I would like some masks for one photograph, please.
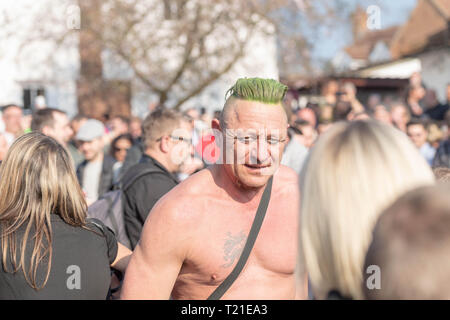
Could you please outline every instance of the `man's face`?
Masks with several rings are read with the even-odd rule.
[[[301,127],[302,135],[299,135],[299,141],[308,149],[312,147],[315,141],[317,135],[315,129],[310,125],[304,125],[302,126]]]
[[[9,132],[10,133],[17,134],[21,132],[22,131],[22,127],[21,123],[23,114],[21,108],[17,107],[10,107],[4,111],[3,114],[3,118],[5,125],[5,131]]]
[[[138,137],[142,136],[142,125],[140,121],[132,121],[130,124],[130,134],[132,135],[133,139],[137,139]]]
[[[315,126],[317,122],[316,116],[313,110],[309,108],[302,108],[304,109],[300,109],[297,113],[298,118],[304,120],[308,121],[311,125]]]
[[[94,139],[91,141],[80,141],[79,146],[79,148],[86,160],[91,161],[95,159],[99,156],[99,154],[103,152],[103,141],[101,137],[99,138]]]
[[[129,129],[128,124],[124,122],[121,118],[113,118],[111,121],[112,130],[118,135],[124,134],[128,133]]]
[[[191,155],[193,151],[192,140],[192,128],[188,121],[182,121],[179,128],[175,129],[170,135],[169,152],[171,165],[173,166],[173,171],[178,171],[183,164]]]
[[[446,91],[447,101],[450,102],[450,85],[447,85]]]
[[[280,163],[287,136],[287,120],[286,115],[281,105],[270,105],[258,102],[239,100],[234,100],[234,112],[230,113],[227,123],[227,128],[222,129],[223,136],[226,141],[226,147],[223,160],[226,172],[234,181],[239,186],[245,188],[258,188],[263,187],[278,168]]]
[[[374,117],[375,119],[385,123],[390,124],[392,123],[391,114],[387,111],[383,105],[379,105],[375,107]]]
[[[396,106],[398,107],[393,107],[391,114],[392,120],[397,124],[406,124],[408,121],[408,115],[406,109],[402,106]]]
[[[426,91],[425,93],[425,89],[421,86],[417,86],[419,87],[414,88],[412,93],[414,98],[418,100],[422,100],[420,99],[424,98]]]
[[[407,133],[408,135],[411,139],[414,144],[419,148],[423,146],[426,142],[427,138],[427,132],[423,126],[419,124],[415,124],[413,125],[409,125],[407,129]]]
[[[73,131],[70,125],[70,122],[68,118],[65,114],[58,112],[53,112],[54,123],[53,127],[48,127],[46,130],[46,134],[51,137],[58,141],[61,145],[66,146],[67,143],[71,138],[73,134]]]

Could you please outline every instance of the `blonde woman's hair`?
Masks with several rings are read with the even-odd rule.
[[[434,178],[431,169],[404,133],[380,122],[371,120],[346,123],[337,123],[322,136],[312,151],[301,175],[301,183],[300,256],[299,264],[306,263],[306,267],[312,286],[314,295],[318,298],[326,298],[329,291],[336,290],[343,296],[357,299],[363,298],[362,287],[364,258],[371,240],[372,230],[380,213],[399,196],[409,190],[419,186],[434,184]]]
[[[52,235],[51,214],[58,214],[63,221],[73,226],[85,227],[87,207],[82,191],[78,183],[72,161],[65,149],[53,139],[40,133],[33,132],[21,136],[13,143],[0,167],[0,232],[2,259],[2,266],[5,271],[16,273],[21,269],[28,284],[36,290],[44,287],[49,277],[52,258]],[[47,263],[46,275],[42,283],[37,283],[37,272],[39,265]]]

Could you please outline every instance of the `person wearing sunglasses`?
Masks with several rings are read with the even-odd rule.
[[[128,151],[131,147],[133,143],[132,136],[129,134],[123,134],[118,136],[112,141],[111,146],[111,150],[110,148],[111,155],[116,161],[113,166],[113,184],[117,183],[121,173],[122,166],[126,157]]]
[[[177,111],[163,108],[159,108],[146,117],[143,123],[143,145],[144,153],[139,163],[125,171],[120,181],[123,187],[124,219],[125,227],[133,249],[140,239],[141,231],[149,213],[158,200],[179,183],[175,174],[179,171],[181,167],[191,154],[192,132],[189,122]]]

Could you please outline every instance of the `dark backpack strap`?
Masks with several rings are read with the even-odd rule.
[[[106,200],[108,203],[107,217],[109,217],[111,221],[112,227],[113,225],[114,230],[119,231],[118,223],[114,215],[114,207],[119,200],[120,200],[120,195],[121,197],[120,191],[116,191],[116,194],[114,199],[111,199],[111,197],[105,197],[104,200]]]
[[[123,191],[127,189],[139,178],[148,174],[157,173],[163,173],[160,169],[154,168],[142,168],[142,170],[140,170],[135,174],[129,178],[125,181],[122,182],[122,185],[121,190]]]
[[[251,252],[255,242],[258,235],[266,213],[270,199],[273,177],[271,177],[268,181],[264,191],[260,202],[248,237],[242,253],[239,260],[236,265],[232,271],[228,276],[216,289],[209,297],[208,300],[219,300],[235,281],[245,265]]]

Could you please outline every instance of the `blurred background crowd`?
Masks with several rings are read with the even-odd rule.
[[[304,107],[291,108],[289,100],[284,105],[289,118],[289,141],[286,146],[282,163],[291,167],[299,173],[310,148],[314,146],[315,141],[336,122],[359,120],[372,118],[390,125],[405,133],[411,140],[431,167],[450,167],[450,147],[449,136],[450,116],[450,84],[445,85],[447,100],[441,104],[436,98],[433,90],[425,89],[418,72],[411,77],[403,96],[397,96],[381,101],[369,96],[368,102],[362,104],[357,97],[357,88],[350,82],[341,82],[334,80],[326,82],[317,103],[308,102]],[[91,203],[104,193],[113,189],[126,169],[139,162],[142,152],[142,144],[144,119],[135,116],[131,117],[117,116],[109,118],[108,114],[103,115],[107,120],[102,122],[79,113],[71,118],[62,110],[54,108],[37,108],[31,114],[24,111],[20,105],[10,104],[1,107],[0,159],[2,160],[9,147],[17,137],[32,130],[41,132],[54,138],[69,150],[79,172],[90,162],[103,164],[102,170],[98,169],[98,175],[102,185],[99,192],[93,191],[89,196]],[[192,136],[190,148],[190,156],[174,173],[181,180],[216,160],[217,153],[204,151],[214,145],[211,129],[211,119],[220,117],[219,109],[212,115],[203,108],[190,108],[180,113],[189,124]],[[157,110],[165,107],[152,105],[152,109]],[[97,186],[99,182],[92,184]]]
[[[334,144],[320,139],[330,129],[343,145],[346,131],[355,141],[370,145],[365,153],[341,151],[343,156],[362,166],[353,172],[342,169],[334,158],[316,169],[312,163],[310,185],[323,173],[323,200],[314,190],[302,206],[310,205],[310,218],[315,216],[317,204],[330,205],[322,212],[336,212],[345,222],[328,224],[346,236],[362,229],[364,241],[350,239],[348,243],[362,243],[357,263],[359,268],[365,255],[374,223],[380,212],[379,203],[367,206],[376,185],[381,195],[392,181],[401,180],[402,187],[393,193],[397,198],[406,190],[403,186],[410,185],[409,176],[421,170],[429,184],[433,182],[431,167],[438,180],[449,180],[450,173],[450,0],[406,0],[402,1],[340,0],[209,1],[197,0],[64,0],[60,1],[2,0],[0,6],[0,163],[15,140],[29,132],[39,132],[54,139],[68,151],[75,167],[78,181],[88,205],[92,205],[113,191],[123,190],[123,212],[130,250],[137,244],[145,219],[155,203],[181,181],[216,161],[219,155],[211,127],[212,120],[220,117],[226,91],[240,77],[256,77],[278,79],[289,87],[283,105],[290,122],[282,162],[300,175],[315,151],[318,164],[322,155],[330,155]],[[330,199],[335,195],[337,204],[344,195],[355,201],[347,201],[348,208],[338,213]],[[141,163],[159,174],[145,177],[136,175]],[[384,131],[399,148],[386,148],[387,142],[374,137]],[[346,221],[361,218],[365,227],[351,229]],[[362,298],[362,292],[335,288],[355,298]],[[410,157],[412,165],[402,171],[402,157]],[[416,195],[412,194],[398,204],[407,206]],[[349,178],[349,190],[341,189],[341,181]],[[338,270],[337,275],[356,274],[353,270]],[[358,194],[360,187],[368,190],[366,199]],[[377,230],[378,241],[384,241],[383,230]],[[313,151],[321,142],[328,150]],[[395,199],[387,197],[382,201],[384,207]],[[320,261],[331,269],[338,264]],[[367,182],[359,178],[360,173],[367,173]],[[333,179],[338,181],[335,191],[331,189]],[[440,191],[427,191],[444,198]],[[171,156],[179,152],[179,162]],[[365,136],[371,129],[378,134]],[[387,163],[378,167],[374,160]],[[338,251],[337,257],[350,257]],[[419,154],[426,162],[416,161]],[[430,203],[424,202],[424,212]],[[123,186],[129,180],[129,189]]]

